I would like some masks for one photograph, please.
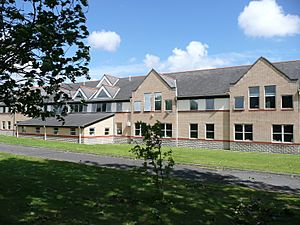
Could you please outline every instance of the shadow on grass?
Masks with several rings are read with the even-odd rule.
[[[300,219],[300,199],[294,196],[263,192],[231,184],[235,183],[225,182],[217,185],[206,183],[205,177],[194,182],[174,179],[166,180],[166,203],[161,205],[155,200],[157,196],[152,184],[150,184],[148,179],[139,175],[133,171],[102,168],[57,161],[45,160],[34,160],[21,157],[2,156],[0,160],[0,224],[80,224],[223,224],[235,224],[233,221],[231,208],[236,207],[241,199],[248,200],[252,197],[263,199],[267,204],[271,204],[278,209],[288,206],[293,212],[294,216],[283,215],[276,221],[280,224],[296,224]],[[162,213],[158,213],[159,208]]]

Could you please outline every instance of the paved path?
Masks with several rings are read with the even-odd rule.
[[[284,175],[269,173],[228,169],[222,170],[223,169],[218,170],[203,168],[199,166],[178,164],[174,169],[174,175],[179,177],[191,179],[204,182],[215,182],[225,184],[239,184],[261,189],[277,191],[291,193],[300,194],[300,175]],[[28,147],[17,145],[12,145],[0,143],[0,152],[12,153],[13,154],[39,157],[49,159],[79,163],[82,163],[111,168],[128,169],[142,165],[142,161],[133,159],[117,157],[103,156],[90,154],[69,152],[44,148]]]

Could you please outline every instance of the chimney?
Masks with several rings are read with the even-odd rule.
[[[129,81],[131,81],[131,76],[129,76]]]
[[[82,84],[84,87],[86,83],[85,82],[84,80],[82,83]]]

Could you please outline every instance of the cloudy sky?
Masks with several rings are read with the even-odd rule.
[[[104,73],[121,76],[145,75],[152,67],[160,72],[179,71],[229,66],[253,63],[258,57],[263,56],[272,61],[279,61],[300,59],[300,0],[228,0],[224,1],[216,0],[153,0],[149,1],[133,0],[90,0],[87,16],[90,35],[87,42],[91,47],[91,53],[90,74],[93,79],[99,79]]]

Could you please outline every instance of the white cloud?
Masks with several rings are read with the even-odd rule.
[[[192,41],[187,45],[186,50],[184,50],[177,48],[173,49],[172,54],[165,61],[161,61],[159,57],[154,55],[148,54],[145,57],[144,62],[146,67],[150,68],[154,68],[159,70],[174,71],[186,70],[201,69],[212,68],[216,67],[223,66],[229,63],[225,58],[213,57],[208,56],[208,45],[197,41]]]
[[[241,13],[238,18],[238,24],[244,31],[247,36],[258,37],[264,37],[268,38],[272,37],[277,36],[281,37],[291,35],[300,34],[300,17],[296,15],[285,14],[281,6],[277,4],[276,0],[264,0],[260,1],[251,1],[244,9]]]
[[[91,47],[97,49],[101,49],[110,52],[114,52],[119,46],[121,42],[121,38],[120,35],[115,32],[102,30],[103,31],[94,31],[90,34],[88,38],[88,42]]]

